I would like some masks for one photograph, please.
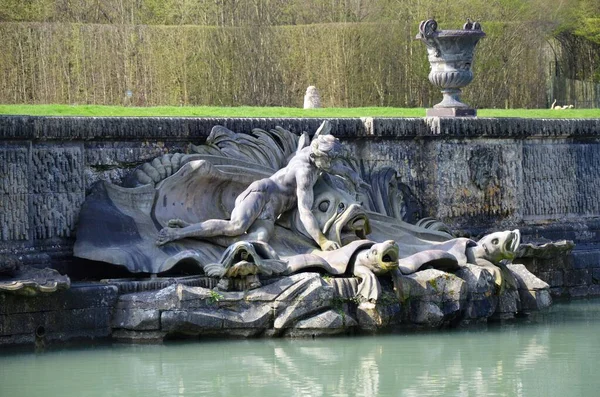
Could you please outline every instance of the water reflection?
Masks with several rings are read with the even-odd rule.
[[[600,348],[600,301],[555,306],[552,314],[539,324],[521,324],[474,331],[465,330],[354,338],[299,340],[202,341],[194,343],[171,343],[159,346],[138,346],[120,345],[87,349],[52,351],[41,354],[3,354],[0,358],[0,395],[127,396],[181,395],[246,396],[449,396],[524,396],[539,395],[552,396],[595,395],[600,388],[599,366]]]

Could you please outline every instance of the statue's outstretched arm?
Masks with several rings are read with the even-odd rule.
[[[298,212],[302,223],[309,234],[320,247],[322,251],[338,249],[339,245],[335,242],[328,240],[319,228],[318,223],[311,211],[314,198],[313,190],[307,175],[299,174],[297,177],[297,198]]]

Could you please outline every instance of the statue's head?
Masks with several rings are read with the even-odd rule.
[[[492,233],[485,236],[478,241],[477,244],[483,251],[482,257],[493,263],[498,263],[503,260],[507,259],[510,260],[514,259],[515,255],[520,243],[520,231],[516,229],[512,231],[504,231]]]
[[[326,135],[318,135],[311,143],[311,154],[310,156],[315,165],[320,169],[326,171],[330,169],[332,164],[342,153],[342,146],[338,139],[327,133]]]

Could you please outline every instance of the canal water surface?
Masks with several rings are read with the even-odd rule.
[[[489,326],[485,329],[464,329],[419,333],[407,333],[381,336],[308,339],[265,339],[236,341],[210,340],[171,342],[160,345],[131,345],[117,344],[78,348],[53,349],[42,352],[0,350],[0,396],[196,396],[463,396],[600,396],[600,300],[555,304],[543,319],[507,325]]]

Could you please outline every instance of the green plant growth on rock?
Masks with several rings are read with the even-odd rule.
[[[209,294],[209,303],[214,304],[218,303],[220,300],[224,298],[224,296],[216,291],[215,290],[211,290]]]

